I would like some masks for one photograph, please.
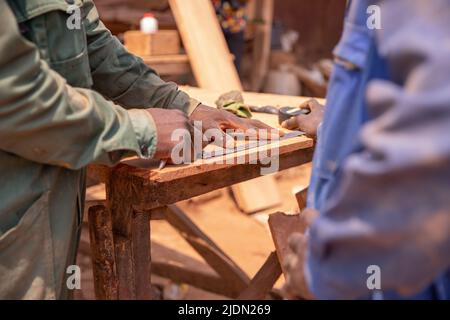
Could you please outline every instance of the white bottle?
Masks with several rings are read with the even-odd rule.
[[[148,34],[156,33],[158,30],[158,20],[155,18],[153,13],[145,13],[143,18],[141,19],[140,24],[141,32]]]

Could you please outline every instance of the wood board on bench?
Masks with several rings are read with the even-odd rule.
[[[168,166],[162,170],[158,169],[158,162],[150,160],[139,160],[135,159],[125,161],[114,170],[118,173],[133,176],[136,181],[151,185],[154,191],[150,194],[144,192],[138,195],[146,202],[146,208],[151,209],[191,198],[218,189],[261,176],[261,165],[250,165],[248,161],[249,154],[262,152],[273,149],[270,144],[256,149],[232,154],[216,159],[211,159],[203,161],[197,161],[191,164],[174,166]],[[312,139],[302,136],[279,142],[280,171],[306,163],[311,161],[314,149],[314,143]],[[304,97],[295,97],[266,94],[244,93],[244,98],[249,104],[260,105],[298,105],[308,99]],[[214,107],[214,103],[222,92],[201,89],[189,87],[180,88],[192,97]],[[104,183],[110,169],[104,166],[91,166],[91,174]],[[278,126],[276,116],[265,114],[255,114],[255,118],[275,127]],[[226,164],[227,160],[244,156],[246,155],[244,164]]]

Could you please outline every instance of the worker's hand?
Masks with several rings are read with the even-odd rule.
[[[299,233],[294,233],[289,239],[289,243],[290,247],[294,253],[287,256],[285,262],[285,266],[284,266],[286,282],[282,290],[284,296],[288,299],[306,299],[311,300],[315,298],[310,291],[306,281],[304,269],[306,248],[307,248],[307,238],[303,235]]]
[[[309,290],[308,285],[306,281],[304,269],[305,261],[305,256],[307,248],[307,243],[308,241],[306,236],[300,233],[294,233],[289,239],[289,245],[292,251],[286,258],[284,267],[286,279],[286,282],[283,288],[284,296],[289,299],[314,299],[313,295]],[[302,224],[307,228],[309,227],[317,216],[317,211],[310,209],[306,209],[301,213],[300,218],[302,220]]]
[[[315,99],[311,99],[302,104],[299,108],[304,109],[309,109],[310,113],[306,115],[300,115],[293,117],[286,121],[282,123],[282,127],[291,130],[300,130],[305,132],[309,137],[316,138],[317,136],[317,131],[318,127],[323,120],[324,115],[325,107],[316,100]]]
[[[210,129],[219,129],[223,131],[230,129],[246,131],[249,130],[255,130],[257,136],[263,136],[269,140],[278,138],[284,134],[281,132],[257,120],[240,118],[229,112],[224,110],[221,110],[203,105],[199,105],[190,117],[192,122],[201,120],[203,132],[204,132]],[[259,131],[264,129],[265,135],[262,135],[262,131]]]
[[[179,145],[182,139],[176,140],[174,142],[172,135],[177,129],[185,130],[185,132],[190,134],[185,137],[192,140],[194,137],[194,129],[188,117],[182,112],[178,110],[152,108],[147,110],[153,118],[156,127],[157,135],[157,145],[154,159],[170,160],[171,158],[172,152],[177,145]]]

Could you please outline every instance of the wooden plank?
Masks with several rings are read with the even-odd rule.
[[[182,75],[190,73],[191,69],[189,59],[187,55],[167,55],[163,56],[140,56],[147,65],[155,70],[158,74],[162,76],[177,75]]]
[[[305,233],[306,227],[299,215],[287,215],[283,213],[278,212],[269,216],[269,225],[272,237],[274,241],[275,246],[279,261],[283,270],[283,274],[285,272],[284,268],[286,256],[292,253],[288,241],[290,236],[294,233]]]
[[[135,159],[126,161],[114,168],[115,173],[120,172],[130,178],[140,188],[140,192],[136,193],[134,201],[140,205],[142,210],[149,210],[181,201],[222,188],[226,187],[261,176],[261,164],[249,164],[249,159],[253,154],[237,153],[231,157],[245,157],[245,164],[217,164],[213,162],[197,162],[193,164],[184,166],[171,166],[159,171],[155,162]],[[295,138],[295,143],[289,142],[280,143],[279,167],[280,171],[311,162],[314,153],[313,142],[305,138]],[[122,219],[119,215],[116,219]]]
[[[238,300],[261,300],[265,299],[273,287],[280,276],[282,272],[280,264],[276,252],[272,252],[267,259],[261,268],[254,277],[251,281],[248,287],[239,295]]]
[[[276,206],[280,203],[281,199],[276,181],[271,175],[262,177],[231,186],[232,191],[238,207],[245,213],[253,213]],[[244,99],[247,103],[255,105],[265,105],[269,104],[278,105],[283,105],[287,102],[295,101],[294,105],[300,102],[298,97],[292,97],[287,99],[280,96],[263,95],[262,97],[257,94],[244,94]],[[220,95],[220,92],[206,92],[185,86],[182,90],[195,97],[204,103],[215,106],[215,102]],[[277,117],[272,115],[258,114],[254,114],[255,118],[260,119],[276,128],[279,127]]]
[[[151,280],[150,278],[151,272],[150,224],[150,214],[143,212],[138,212],[134,211],[132,219],[132,256],[136,298],[139,300],[151,300]]]
[[[114,235],[114,239],[115,249],[114,247],[115,255],[116,265],[118,285],[118,300],[136,300],[134,272],[132,257],[132,248],[131,241],[125,238],[118,235]]]
[[[118,298],[116,270],[114,252],[114,244],[112,230],[111,218],[105,207],[101,205],[90,207],[88,216],[91,254],[93,268],[95,295],[98,300],[117,300]]]
[[[175,55],[180,53],[180,40],[178,32],[175,30],[160,30],[155,33],[147,34],[137,30],[124,32],[124,44],[129,52],[139,56],[146,55],[152,56],[169,55]]]
[[[258,92],[262,89],[266,75],[269,69],[269,63],[271,47],[271,43],[272,27],[274,11],[274,0],[256,0],[255,9],[255,20],[262,22],[255,25],[254,31],[255,33],[254,47],[253,64],[252,76],[251,80],[252,86],[252,91]]]
[[[121,171],[125,177],[136,179],[135,184],[139,185],[140,192],[136,192],[136,203],[143,206],[142,210],[155,208],[185,200],[208,192],[261,176],[261,164],[249,164],[249,157],[273,148],[269,145],[252,150],[233,154],[221,158],[195,162],[189,165],[169,166],[162,170],[158,170],[159,162],[142,160],[131,160],[125,161],[114,170],[116,174]],[[304,136],[280,142],[279,149],[280,171],[312,161],[314,141]],[[264,94],[244,93],[244,98],[249,104],[260,105],[299,105],[307,99],[303,97],[295,97]],[[215,101],[220,95],[222,91],[212,91],[189,87],[181,88],[193,97],[213,106]],[[90,166],[91,174],[100,177],[102,181],[107,180],[109,168],[101,166]],[[275,127],[278,127],[276,116],[265,114],[255,114],[255,118]],[[244,154],[244,161],[241,165],[234,160],[234,164],[227,164],[227,160],[242,158]],[[266,155],[270,157],[270,151]],[[127,188],[133,188],[130,184]]]
[[[194,74],[199,86],[206,89],[229,91],[232,90],[242,90],[242,86],[216,15],[212,4],[210,0],[197,0],[193,1],[179,0],[169,0],[170,5],[183,41],[184,46],[189,56]]]

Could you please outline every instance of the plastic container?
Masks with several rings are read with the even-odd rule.
[[[143,18],[141,19],[140,24],[140,28],[142,33],[149,34],[156,33],[158,30],[158,21],[155,17],[153,13],[145,13]]]

